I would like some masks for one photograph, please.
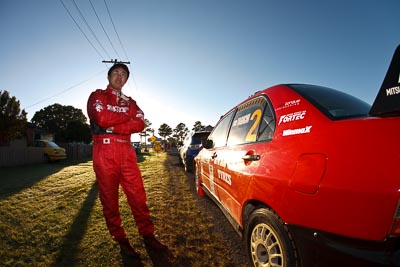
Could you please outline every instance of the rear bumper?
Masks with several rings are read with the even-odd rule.
[[[384,241],[368,241],[344,237],[307,228],[291,225],[286,225],[294,238],[301,261],[301,266],[353,266],[367,267],[390,266],[400,266],[400,238],[391,238]]]
[[[61,160],[66,159],[66,155],[48,155],[51,161]]]

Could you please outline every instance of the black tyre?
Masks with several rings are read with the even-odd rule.
[[[262,208],[255,210],[250,216],[246,228],[246,234],[245,238],[247,250],[249,257],[249,262],[251,266],[280,267],[293,267],[298,266],[296,262],[296,256],[294,244],[290,237],[290,236],[283,223],[275,213],[266,208]]]

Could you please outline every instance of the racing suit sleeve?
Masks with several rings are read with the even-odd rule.
[[[107,96],[101,90],[97,90],[91,94],[88,100],[87,107],[87,111],[89,118],[93,121],[99,126],[103,128],[106,128],[120,124],[130,122],[131,118],[129,114],[125,113],[118,113],[108,109],[106,105],[107,101]]]
[[[144,118],[144,114],[142,110],[139,108],[134,100],[130,99],[130,106],[129,110],[130,116],[130,121],[123,123],[114,125],[114,127],[113,132],[119,134],[128,134],[140,132],[144,130],[145,126]]]

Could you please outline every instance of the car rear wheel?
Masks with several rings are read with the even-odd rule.
[[[291,240],[290,236],[283,223],[275,213],[268,209],[264,208],[259,208],[250,215],[246,229],[246,243],[249,260],[251,266],[280,267],[292,267],[297,266],[296,261],[296,255],[293,241]]]

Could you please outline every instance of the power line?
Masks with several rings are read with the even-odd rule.
[[[104,3],[105,5],[109,16],[115,32],[119,41],[120,44],[124,52],[126,58],[129,60],[129,58],[123,45],[120,37],[114,23],[110,12],[107,4],[106,0],[104,0]],[[132,79],[135,86],[138,89],[137,83],[136,82],[134,72],[132,71],[131,79]],[[129,85],[129,82],[128,83]]]
[[[91,45],[95,50],[99,56],[103,59],[103,63],[112,63],[116,64],[117,60],[105,61],[104,58],[96,48],[74,18],[69,10],[62,0],[59,0],[76,25],[85,37],[86,39]],[[94,32],[85,18],[80,9],[76,3],[75,0],[71,0],[75,6],[79,13],[82,19],[85,23],[100,46],[107,56],[110,57],[106,50],[102,45]],[[130,60],[129,59],[124,46],[119,35],[112,17],[108,6],[106,0],[104,2],[106,9],[114,30],[119,42],[122,49],[125,55],[126,59]],[[89,0],[90,4],[102,28],[117,56],[120,57],[117,51],[105,29],[93,4],[91,0]],[[133,81],[136,88],[138,88],[133,74],[132,72],[131,78]],[[35,105],[47,100],[47,99],[34,104]],[[130,64],[129,60],[126,64]]]
[[[126,58],[129,60],[128,56],[127,55],[126,51],[124,47],[117,31],[111,15],[107,4],[106,1],[107,0],[104,0],[105,5],[109,16],[115,32],[118,38],[120,44],[124,52]]]
[[[60,0],[61,3],[69,15],[81,32],[85,37],[86,39],[91,45],[95,50],[100,57],[100,58],[104,59],[104,58],[100,53],[89,39],[85,33],[81,28],[70,12],[68,8],[66,6],[62,0]]]
[[[110,56],[101,43],[94,32],[93,31],[92,29],[83,15],[75,1],[76,0],[72,0],[72,2],[73,2],[81,17],[87,26],[98,43],[108,57],[109,59],[110,57]]]
[[[103,31],[108,39],[108,40],[110,43],[112,47],[118,58],[120,58],[120,57],[113,44],[102,23],[97,13],[91,0],[89,0],[89,1],[96,16],[103,30]]]
[[[24,108],[25,109],[27,109],[37,105],[50,99],[56,97],[69,91],[74,88],[84,83],[85,83],[90,80],[97,76],[106,71],[107,70],[102,70],[102,71],[96,74],[92,77],[83,81],[80,82],[72,86],[57,93],[51,96],[41,100],[35,103]]]

